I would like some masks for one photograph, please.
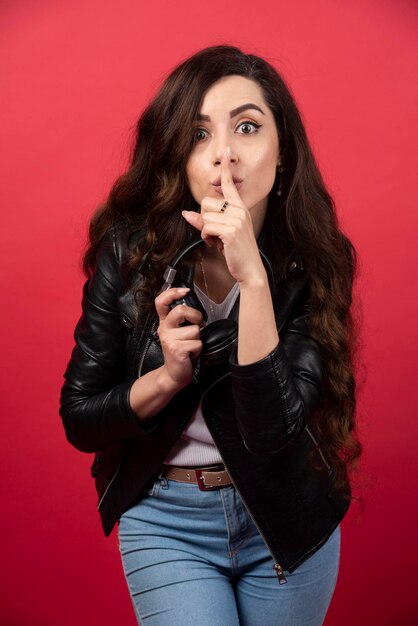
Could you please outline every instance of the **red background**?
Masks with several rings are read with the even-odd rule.
[[[343,523],[340,577],[325,625],[372,624],[412,624],[417,613],[416,573],[417,473],[416,447],[417,359],[417,226],[415,190],[417,174],[416,67],[417,4],[403,0],[334,2],[330,0],[285,2],[281,0],[211,2],[206,7],[194,1],[74,0],[3,0],[1,5],[2,113],[1,177],[3,182],[1,231],[2,273],[2,422],[1,451],[2,514],[1,623],[10,625],[135,624],[119,558],[116,533],[106,540],[100,527],[93,484],[89,477],[90,456],[79,453],[66,442],[58,413],[59,389],[73,342],[72,333],[80,312],[82,277],[78,264],[84,244],[88,219],[95,206],[106,197],[113,179],[125,168],[132,128],[137,117],[166,74],[182,59],[208,44],[231,43],[269,59],[287,78],[305,119],[307,130],[327,183],[336,200],[342,228],[355,243],[361,259],[358,289],[364,318],[362,355],[366,373],[359,400],[359,421],[364,450],[361,481],[365,512],[353,505]]]

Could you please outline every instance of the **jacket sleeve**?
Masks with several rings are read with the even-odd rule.
[[[298,308],[298,310],[285,325],[279,335],[279,343],[267,356],[256,362],[244,365],[237,364],[237,346],[233,351],[230,358],[233,391],[238,427],[246,447],[253,454],[271,454],[277,452],[290,441],[298,436],[306,424],[310,415],[322,399],[323,358],[319,344],[309,335],[307,305]]]
[[[74,332],[75,346],[64,375],[65,381],[61,390],[60,411],[67,438],[79,450],[87,452],[96,452],[121,439],[146,433],[147,427],[141,424],[132,409],[129,400],[130,389],[135,380],[126,380],[125,330],[120,318],[118,307],[118,299],[120,287],[120,259],[118,259],[114,228],[104,238],[99,248],[94,272],[84,285],[82,301],[82,314]]]

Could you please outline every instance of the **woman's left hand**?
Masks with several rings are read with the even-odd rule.
[[[209,246],[215,244],[224,256],[230,273],[241,286],[255,284],[265,279],[265,269],[262,262],[255,237],[251,215],[241,198],[233,180],[227,150],[222,157],[220,174],[222,191],[225,200],[228,204],[224,212],[220,211],[222,204],[222,198],[217,199],[207,196],[202,199],[200,214],[193,211],[182,211],[183,216],[189,224],[201,231],[201,236]]]

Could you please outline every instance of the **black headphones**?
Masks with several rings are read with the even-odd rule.
[[[226,318],[214,321],[203,328],[200,333],[200,337],[203,345],[200,357],[204,363],[210,365],[223,363],[229,358],[232,349],[238,338],[238,324],[235,320]],[[163,275],[165,282],[159,293],[172,287],[175,281],[177,272],[176,268],[186,255],[199,245],[206,243],[200,236],[187,242],[183,249],[181,249],[168,265]],[[171,303],[170,308],[172,309],[179,305],[186,305],[195,308],[202,312],[204,321],[207,321],[207,313],[193,289],[185,280],[178,279],[175,285],[177,287],[187,287],[191,289],[184,297]],[[267,272],[270,289],[273,293],[274,279],[273,271],[269,260],[265,254],[259,249],[260,255]],[[186,320],[181,326],[189,325],[191,323]]]

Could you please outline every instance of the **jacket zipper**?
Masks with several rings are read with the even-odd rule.
[[[223,462],[230,477],[231,481],[236,489],[245,505],[250,516],[267,546],[271,554],[274,561],[273,567],[275,570],[280,584],[284,584],[288,581],[284,573],[282,567],[277,561],[268,544],[264,536],[253,517],[245,500],[236,486],[224,460]],[[290,567],[295,567],[298,563],[302,563],[307,558],[316,551],[316,549],[324,543],[324,539],[322,541],[315,545],[296,562]],[[326,460],[315,438],[307,426],[306,427],[307,431],[316,445],[321,456],[326,466],[331,472],[332,468]],[[210,388],[210,386],[201,397],[203,397]],[[223,377],[220,380],[230,373],[230,372]],[[215,381],[215,384],[219,381]]]
[[[305,427],[307,432],[315,446],[325,465],[327,469],[328,473],[332,472],[332,468],[331,466],[326,459],[316,439],[307,424]]]
[[[146,341],[143,348],[139,365],[137,374],[139,378],[140,377],[146,353],[147,353],[150,344],[152,340],[152,335],[155,331],[157,327],[159,319],[155,320],[151,327],[148,339]]]
[[[232,483],[244,503],[246,507],[247,511],[259,533],[263,539],[272,557],[273,561],[273,568],[276,572],[278,579],[279,584],[283,584],[287,583],[287,579],[284,574],[282,566],[278,563],[276,557],[272,552],[268,543],[254,518],[249,509],[248,505],[237,487],[227,466],[223,458],[223,463],[228,473]],[[229,371],[220,378],[215,381],[206,389],[201,398],[200,402],[202,403],[204,397],[209,390],[216,384],[231,374]]]
[[[263,539],[272,557],[273,561],[273,568],[276,572],[279,584],[283,584],[287,583],[287,579],[284,573],[282,566],[278,563],[276,558],[272,552],[267,541],[250,511],[248,505],[243,497],[241,493],[236,486],[235,482],[234,482],[227,466],[224,460],[223,461],[224,465],[235,488],[246,507],[247,511],[251,518],[259,533]]]

